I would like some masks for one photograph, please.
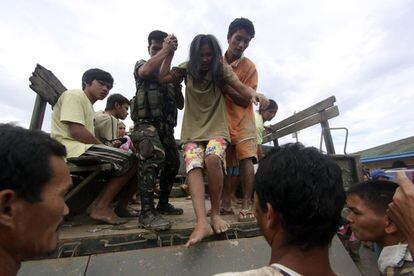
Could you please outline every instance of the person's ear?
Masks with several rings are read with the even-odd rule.
[[[275,228],[279,223],[280,225],[280,217],[277,211],[275,210],[274,209],[270,203],[266,203],[267,209],[266,215],[267,221],[267,227],[271,229]]]
[[[387,216],[385,216],[386,221],[386,225],[384,230],[386,234],[393,234],[397,232],[398,230],[398,228],[392,220]]]
[[[14,202],[16,198],[16,192],[10,189],[6,189],[1,191],[0,192],[0,227],[12,228],[14,227],[13,212],[13,202]]]

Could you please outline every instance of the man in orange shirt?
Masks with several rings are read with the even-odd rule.
[[[242,207],[239,216],[239,221],[251,221],[255,220],[254,215],[251,209],[251,201],[253,189],[254,175],[254,169],[253,164],[257,162],[257,149],[255,121],[252,103],[241,98],[238,100],[231,99],[227,94],[225,99],[229,129],[231,138],[231,143],[226,152],[226,161],[229,168],[223,198],[222,213],[232,213],[231,206],[231,200],[237,187],[237,182],[230,187],[230,179],[235,167],[239,167],[240,171],[240,178],[243,189],[243,194]],[[227,38],[229,44],[223,60],[231,66],[241,82],[246,85],[256,90],[258,82],[258,76],[255,64],[249,59],[243,56],[243,53],[249,45],[250,41],[254,36],[255,32],[253,24],[249,19],[243,18],[237,18],[229,26]],[[266,105],[267,100],[262,94],[256,94],[255,100],[259,100]],[[238,94],[229,86],[226,87],[228,94],[232,94],[237,98]]]

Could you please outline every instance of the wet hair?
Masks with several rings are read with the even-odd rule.
[[[109,96],[106,103],[105,111],[116,109],[115,108],[116,103],[118,103],[120,105],[127,103],[129,106],[130,102],[127,98],[120,94],[113,94]]]
[[[157,42],[163,42],[164,40],[168,35],[167,33],[159,30],[155,30],[151,32],[148,37],[148,47],[150,47],[153,40]]]
[[[259,201],[259,207],[263,212],[267,211],[267,202],[281,217],[281,224],[287,234],[287,244],[298,246],[305,250],[317,247],[323,247],[329,245],[341,222],[341,211],[345,202],[345,194],[342,183],[341,169],[330,157],[319,152],[315,147],[305,147],[299,143],[293,143],[274,148],[260,161],[258,170],[255,179],[254,187]]]
[[[192,77],[195,82],[200,82],[204,77],[201,73],[201,66],[202,62],[200,57],[201,47],[206,44],[210,47],[213,55],[212,62],[210,68],[212,74],[212,78],[213,84],[223,85],[223,65],[221,61],[222,55],[222,51],[218,41],[217,40],[214,35],[208,34],[198,34],[192,41],[190,47],[189,62],[188,60],[187,68],[188,74]]]
[[[52,138],[44,132],[29,130],[9,124],[0,124],[0,190],[9,189],[14,190],[18,196],[31,203],[42,201],[41,195],[44,187],[51,179],[54,173],[50,165],[51,156],[66,157],[66,149],[62,144]]]
[[[86,84],[91,85],[94,79],[95,80],[102,81],[106,83],[110,84],[111,88],[112,88],[114,81],[114,80],[111,74],[103,70],[96,68],[95,68],[85,71],[82,77],[82,89],[84,90],[86,86]]]
[[[240,29],[244,29],[251,37],[252,38],[254,38],[255,34],[255,31],[253,23],[248,19],[246,18],[238,18],[231,22],[228,29],[228,31],[227,38],[230,39],[232,35]]]
[[[399,185],[391,181],[381,180],[372,180],[356,184],[350,187],[347,191],[347,196],[355,195],[359,197],[371,209],[377,214],[381,215],[385,214],[388,208],[388,204],[390,204],[398,186]]]
[[[271,110],[276,110],[276,111],[278,110],[278,106],[276,102],[274,100],[270,99],[269,100],[269,104],[265,107],[267,108],[263,108],[262,106],[259,107],[259,111],[261,112]]]

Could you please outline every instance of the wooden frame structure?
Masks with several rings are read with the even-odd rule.
[[[321,124],[323,136],[326,148],[328,154],[335,154],[335,150],[328,121],[330,119],[339,115],[338,107],[334,104],[337,99],[333,96],[330,97],[299,112],[269,127],[265,132],[263,139],[263,143],[267,143],[273,141],[274,145],[278,145],[278,138],[288,135],[317,124]]]

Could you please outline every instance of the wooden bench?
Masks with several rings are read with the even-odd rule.
[[[53,73],[37,63],[37,66],[29,79],[30,81],[30,88],[37,93],[30,124],[30,129],[35,130],[41,130],[45,113],[47,103],[53,107],[56,103],[63,92],[67,90],[65,87]],[[83,205],[79,203],[83,201],[75,198],[81,190],[84,191],[86,186],[93,181],[103,172],[110,172],[113,167],[111,163],[104,163],[94,157],[86,157],[68,158],[67,162],[74,184],[73,189],[69,191],[65,198],[66,201],[76,200],[75,209],[71,208],[71,210],[80,209],[90,201],[90,196]],[[97,192],[96,191],[91,193],[93,194]]]
[[[273,141],[274,145],[278,145],[278,138],[280,138],[317,124],[321,124],[322,129],[321,144],[324,139],[326,148],[328,154],[335,154],[335,149],[331,134],[331,129],[340,129],[338,128],[330,128],[329,125],[328,120],[339,115],[338,107],[334,105],[336,100],[334,96],[328,98],[279,122],[266,128],[263,138],[263,144]],[[345,128],[339,128],[347,130]]]

